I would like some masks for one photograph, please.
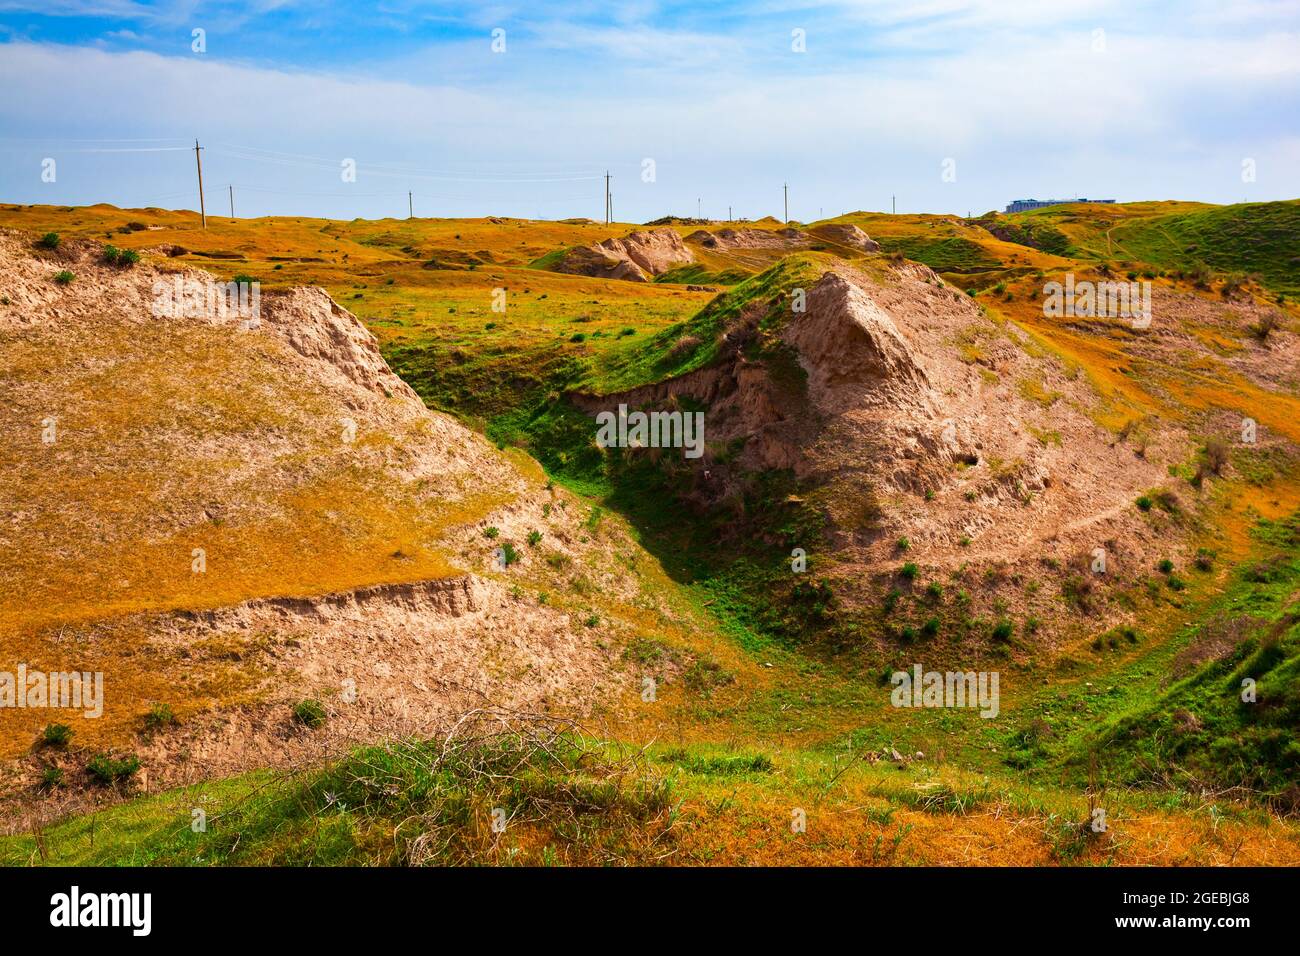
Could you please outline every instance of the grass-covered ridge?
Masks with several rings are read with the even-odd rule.
[[[1184,650],[1173,660],[1168,690],[1131,711],[1118,716],[1087,745],[1119,782],[1149,786],[1170,784],[1247,794],[1289,813],[1300,810],[1300,593],[1300,511],[1281,521],[1260,520],[1256,530],[1267,555],[1235,570],[1233,590],[1199,626]],[[1072,757],[1077,764],[1086,758],[1078,753]]]

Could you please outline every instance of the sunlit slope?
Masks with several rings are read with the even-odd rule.
[[[1065,254],[1087,260],[1124,261],[1163,270],[1191,270],[1202,264],[1219,273],[1241,272],[1258,275],[1264,285],[1275,291],[1295,295],[1300,289],[1300,201],[1249,203],[1221,206],[1181,202],[1156,202],[1107,205],[1093,204],[1068,204],[1005,216],[996,216],[996,224],[1029,230],[1031,242],[1036,230],[1040,239],[1057,232],[1069,243]]]

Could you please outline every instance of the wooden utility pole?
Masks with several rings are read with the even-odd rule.
[[[612,223],[612,201],[610,191],[610,175],[607,169],[604,177],[605,181],[605,218],[606,224]]]
[[[788,183],[783,183],[784,207],[784,221],[788,223],[789,222],[788,209]]]
[[[728,209],[728,222],[733,221],[732,214],[732,208],[729,204]]]
[[[413,195],[411,191],[408,191],[408,218],[413,218]]]
[[[228,185],[230,205],[230,217],[233,221],[235,219],[235,215],[233,201],[233,184]]]
[[[896,196],[891,196],[891,213],[896,215]]]
[[[195,149],[196,157],[196,165],[198,176],[198,182],[199,190],[202,227],[206,230],[206,218],[203,189],[201,164],[200,149],[199,141],[196,139]]]

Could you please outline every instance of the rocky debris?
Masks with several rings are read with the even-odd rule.
[[[665,228],[649,230],[636,230],[623,237],[607,239],[595,245],[570,249],[552,269],[557,272],[633,281],[650,281],[653,276],[662,274],[676,266],[693,262],[695,256],[683,243],[676,231]]]
[[[808,235],[794,228],[783,228],[774,230],[747,228],[739,229],[725,228],[712,233],[702,230],[698,230],[686,237],[688,242],[693,242],[708,249],[721,251],[755,249],[796,249],[805,247],[811,243]]]
[[[857,225],[840,223],[830,223],[818,226],[809,230],[812,235],[825,240],[867,252],[877,252],[881,249],[879,243],[873,240]]]

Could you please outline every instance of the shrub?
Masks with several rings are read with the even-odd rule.
[[[1214,551],[1206,548],[1199,548],[1194,559],[1194,563],[1197,568],[1202,571],[1208,571],[1212,568],[1214,559],[1216,555]]]
[[[1186,586],[1184,581],[1177,576],[1171,574],[1167,579],[1167,584],[1170,589],[1176,591],[1182,591]]]
[[[701,343],[701,339],[693,335],[683,335],[673,344],[668,353],[669,358],[673,360],[679,360],[694,352]]]
[[[59,747],[66,746],[75,732],[66,724],[47,724],[41,735],[41,742],[44,746]]]
[[[578,332],[573,334],[570,338],[569,341],[573,343],[580,343],[585,341],[586,337],[585,333]]]
[[[941,600],[943,593],[943,587],[937,582],[931,582],[926,589],[928,596],[935,601]]]
[[[112,245],[106,245],[103,250],[103,257],[105,261],[111,264],[116,264],[122,251]]]
[[[117,264],[122,267],[129,268],[137,264],[141,258],[139,252],[135,250],[122,250],[117,257]]]
[[[167,703],[154,703],[145,716],[144,721],[146,730],[157,730],[175,723],[176,719],[172,708]]]
[[[918,566],[914,563],[908,562],[901,567],[900,574],[906,579],[911,580],[915,578],[919,570]]]
[[[42,790],[49,791],[57,788],[63,785],[64,781],[64,771],[60,768],[52,765],[44,767],[42,771],[40,787]]]
[[[96,754],[88,763],[86,767],[87,771],[95,781],[103,785],[112,785],[130,778],[140,769],[140,759],[133,754],[118,758],[105,754]]]
[[[498,537],[499,533],[499,529],[494,526],[490,526],[484,530],[484,535],[489,539],[494,539]]]
[[[1172,572],[1174,568],[1174,564],[1171,560],[1166,558],[1160,561],[1157,566],[1162,573],[1168,574]]]
[[[521,556],[511,542],[504,542],[501,546],[501,559],[505,566],[507,567],[519,561]]]
[[[60,245],[61,239],[57,233],[49,232],[44,235],[38,242],[39,246],[49,249],[56,249]]]
[[[75,280],[75,275],[73,272],[66,270],[62,270],[54,276],[54,281],[61,285],[67,285],[71,283]]]
[[[1278,327],[1278,318],[1276,314],[1271,312],[1263,314],[1258,321],[1251,324],[1248,328],[1251,334],[1261,343],[1266,341],[1271,333]]]
[[[896,606],[901,594],[897,589],[891,589],[885,596],[883,607],[885,614],[892,613]]]
[[[1002,619],[995,624],[992,631],[992,637],[996,640],[1003,642],[1009,642],[1012,638],[1014,634],[1014,625],[1010,620]]]
[[[308,699],[300,702],[294,706],[292,714],[295,721],[311,729],[317,729],[325,724],[327,720],[327,714],[323,704],[313,699]]]
[[[626,327],[621,329],[617,337],[624,337],[634,335],[636,334],[636,329],[631,327]]]
[[[535,546],[541,541],[543,536],[542,533],[536,530],[531,530],[527,536],[527,541],[530,546]]]
[[[1229,459],[1229,447],[1222,439],[1212,438],[1207,441],[1203,451],[1205,464],[1215,475],[1219,475]]]
[[[933,638],[939,633],[940,627],[940,622],[937,617],[932,616],[926,620],[922,626],[921,631],[924,636],[928,638]]]
[[[1136,504],[1139,509],[1144,512],[1149,512],[1154,504],[1152,500],[1148,495],[1143,495],[1136,499]]]
[[[897,550],[901,552],[906,552],[910,547],[910,540],[906,537],[900,537],[896,543]]]

